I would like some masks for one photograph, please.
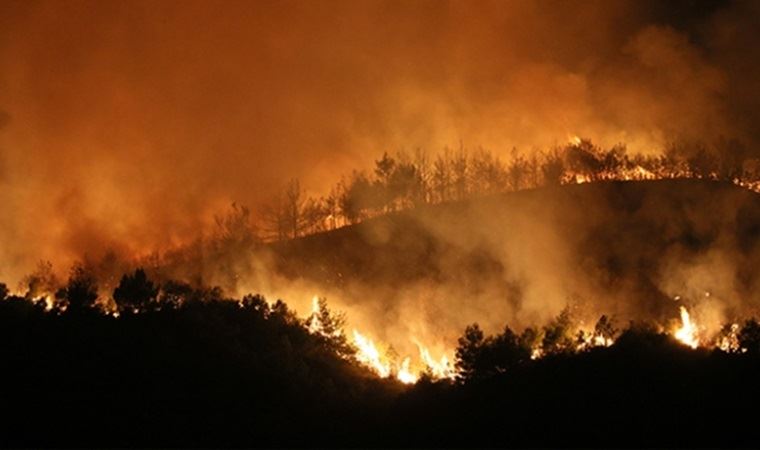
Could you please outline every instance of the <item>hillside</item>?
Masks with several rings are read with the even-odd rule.
[[[269,256],[283,283],[337,295],[339,307],[350,310],[350,323],[378,341],[391,343],[398,357],[411,356],[421,370],[412,341],[420,338],[439,357],[441,348],[457,349],[455,380],[422,375],[416,384],[403,385],[391,377],[381,378],[346,343],[346,335],[316,331],[284,303],[256,296],[221,298],[220,291],[170,283],[149,290],[145,310],[122,309],[117,317],[90,306],[46,311],[44,305],[11,295],[0,300],[0,359],[10,368],[0,374],[0,399],[7,405],[0,429],[0,446],[364,446],[410,447],[493,446],[746,446],[754,442],[752,414],[743,411],[760,401],[756,379],[760,370],[760,324],[747,320],[754,314],[759,213],[758,195],[729,184],[694,181],[657,181],[562,186],[423,208],[379,217],[351,227],[271,246]],[[694,350],[663,326],[687,304],[706,338],[711,326],[737,319],[737,347],[723,351],[706,339]],[[593,321],[612,311],[617,319],[614,343],[577,346],[575,322],[563,324],[553,316],[568,303],[586,309]],[[504,331],[501,338],[463,333],[464,325],[474,322]],[[69,286],[64,293],[70,304],[82,294]],[[531,326],[542,338],[529,342],[524,326]],[[544,352],[534,359],[535,344]],[[644,320],[625,325],[626,318]]]
[[[757,279],[752,269],[760,256],[756,250],[760,229],[760,195],[731,184],[696,180],[663,180],[659,181],[607,182],[558,186],[480,198],[470,201],[429,206],[370,219],[360,224],[271,246],[275,270],[289,279],[305,279],[325,288],[368,287],[372,296],[382,295],[386,287],[393,286],[395,291],[421,284],[448,287],[451,295],[495,297],[510,303],[519,321],[521,312],[536,313],[537,302],[563,304],[570,298],[593,299],[604,296],[605,306],[630,317],[672,316],[675,305],[661,300],[678,295],[682,297],[721,293],[724,298],[740,296],[751,304]]]

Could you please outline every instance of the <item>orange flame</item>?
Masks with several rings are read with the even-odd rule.
[[[680,309],[680,316],[682,324],[680,328],[677,329],[674,335],[675,338],[684,344],[694,349],[696,349],[699,345],[698,330],[696,324],[692,322],[689,314],[685,307],[681,306]]]

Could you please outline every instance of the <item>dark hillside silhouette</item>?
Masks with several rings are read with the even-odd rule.
[[[196,293],[181,302],[115,318],[102,313],[84,314],[79,311],[45,312],[43,306],[18,297],[0,299],[0,355],[5,369],[0,373],[0,395],[3,401],[0,440],[1,446],[267,446],[309,447],[320,446],[402,447],[609,446],[611,442],[633,446],[750,446],[756,443],[753,414],[746,408],[760,401],[760,360],[754,350],[730,353],[690,349],[645,324],[628,326],[612,346],[554,354],[532,361],[527,350],[531,329],[517,335],[508,326],[497,336],[484,336],[475,324],[460,339],[457,364],[461,377],[457,382],[435,381],[426,376],[411,388],[377,377],[352,361],[340,343],[309,332],[307,322],[299,321],[281,300],[270,306],[261,296],[219,300]],[[742,346],[756,346],[757,322],[748,321],[740,332]]]

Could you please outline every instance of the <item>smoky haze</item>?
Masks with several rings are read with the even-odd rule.
[[[292,177],[298,177],[309,191],[321,192],[343,172],[367,166],[383,151],[422,147],[434,151],[461,141],[507,154],[514,146],[524,153],[565,142],[576,134],[606,146],[624,141],[632,151],[653,153],[675,139],[714,140],[721,136],[738,138],[751,145],[758,142],[758,49],[753,42],[760,11],[757,2],[651,2],[606,0],[585,2],[536,1],[510,2],[271,2],[57,2],[5,1],[0,7],[0,198],[5,210],[0,232],[3,258],[0,277],[13,283],[42,257],[63,266],[85,254],[96,256],[109,248],[129,255],[182,242],[202,230],[214,214],[233,200],[256,208]]]

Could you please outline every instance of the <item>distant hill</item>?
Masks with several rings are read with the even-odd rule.
[[[565,302],[571,297],[598,299],[601,295],[616,312],[632,316],[673,317],[674,304],[662,301],[677,292],[694,297],[695,286],[727,298],[742,295],[742,301],[751,305],[757,280],[754,269],[760,257],[757,246],[760,235],[760,195],[729,183],[697,180],[662,180],[658,181],[619,181],[557,186],[479,198],[475,200],[427,206],[370,219],[355,225],[270,246],[276,272],[289,278],[302,278],[324,286],[340,287],[355,284],[370,287],[402,289],[420,282],[457,287],[478,297],[479,293],[509,301],[513,311],[531,313],[539,297],[562,296],[552,304]],[[721,280],[710,280],[710,272]]]

